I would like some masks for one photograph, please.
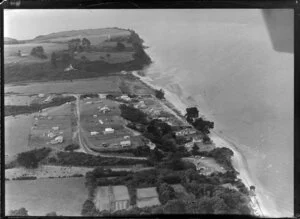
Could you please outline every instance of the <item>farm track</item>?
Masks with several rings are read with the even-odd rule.
[[[117,158],[126,159],[143,160],[147,160],[147,158],[145,157],[134,157],[118,155],[112,155],[100,153],[94,151],[90,148],[86,142],[86,140],[83,135],[83,131],[80,124],[80,95],[78,94],[74,94],[74,95],[76,98],[76,103],[77,121],[77,129],[79,144],[81,147],[85,152],[86,153],[97,156],[105,157],[110,158]]]

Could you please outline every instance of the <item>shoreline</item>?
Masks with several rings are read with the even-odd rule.
[[[250,174],[248,169],[246,168],[244,163],[246,162],[243,158],[241,152],[237,149],[235,144],[227,139],[227,137],[221,136],[212,130],[210,136],[214,143],[216,147],[226,147],[230,149],[235,153],[232,159],[232,163],[234,167],[239,173],[238,178],[240,178],[245,185],[249,188],[251,184],[256,186],[256,192],[256,196],[252,197],[249,196],[251,200],[251,207],[255,213],[256,216],[265,217],[274,217],[271,212],[266,206],[263,202],[261,196],[262,195],[259,191],[258,193],[257,190],[260,190],[259,186],[254,184],[252,179],[249,176]],[[145,76],[141,76],[136,73],[131,73],[137,77],[147,85],[153,89],[163,89],[165,93],[165,97],[166,101],[173,105],[176,111],[174,111],[177,115],[183,117],[185,110],[187,106],[177,97],[169,91],[159,86],[151,84],[149,77]],[[178,115],[178,113],[181,114],[182,115]],[[201,112],[201,109],[198,110]],[[281,216],[276,216],[279,217]]]

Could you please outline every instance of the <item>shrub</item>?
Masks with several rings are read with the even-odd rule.
[[[121,116],[126,119],[132,122],[136,123],[147,124],[148,122],[147,115],[142,111],[131,106],[128,106],[124,104],[122,104],[119,106],[121,111]]]
[[[36,47],[35,47],[32,49],[30,54],[33,56],[43,59],[47,59],[47,57],[44,52],[44,50],[42,46],[38,46]]]
[[[159,99],[165,99],[164,95],[164,91],[161,89],[159,90],[155,90],[155,96]]]
[[[66,151],[70,151],[73,152],[73,151],[78,149],[81,147],[77,144],[71,144],[67,146],[63,149]]]
[[[47,157],[51,150],[50,148],[42,148],[40,149],[36,149],[31,151],[23,152],[19,154],[18,153],[17,160],[18,164],[27,168],[37,168],[40,161],[46,157]]]

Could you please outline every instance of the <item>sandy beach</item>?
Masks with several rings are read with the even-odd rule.
[[[216,132],[212,131],[210,135],[211,138],[216,147],[226,147],[230,149],[235,153],[232,160],[234,168],[239,172],[239,177],[242,181],[248,188],[252,185],[254,185],[256,189],[256,196],[251,197],[251,206],[256,216],[265,217],[273,217],[277,214],[279,218],[281,214],[274,210],[270,210],[266,204],[262,200],[263,191],[258,185],[253,183],[253,181],[250,176],[246,161],[241,154],[234,145],[235,144],[231,142],[223,136],[218,135]],[[151,78],[145,76],[141,76],[134,72],[132,74],[141,79],[145,83],[151,87],[155,89],[163,89],[165,93],[166,100],[173,104],[178,111],[183,115],[184,115],[187,107],[176,95],[161,87],[151,84]],[[198,108],[200,116],[201,114],[201,109]]]

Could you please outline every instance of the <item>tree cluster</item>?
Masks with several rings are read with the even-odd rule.
[[[121,104],[119,107],[121,111],[121,116],[126,119],[134,123],[146,124],[148,123],[147,114],[146,114],[142,111],[133,107],[134,106],[128,106],[124,104]]]
[[[161,99],[165,99],[164,94],[165,94],[163,90],[161,89],[159,90],[155,90],[155,94],[156,98]]]
[[[91,46],[91,42],[86,38],[83,38],[82,40],[79,38],[75,38],[77,39],[72,39],[68,41],[68,47],[70,51],[75,52],[75,51],[80,52],[89,50]]]
[[[47,55],[45,54],[44,49],[42,46],[39,46],[35,47],[32,49],[30,54],[35,57],[37,57],[43,59],[47,59]]]
[[[18,164],[25,167],[26,168],[37,168],[40,161],[47,157],[51,150],[50,148],[42,148],[40,149],[36,149],[29,151],[23,152],[19,154],[18,153],[17,160]]]

